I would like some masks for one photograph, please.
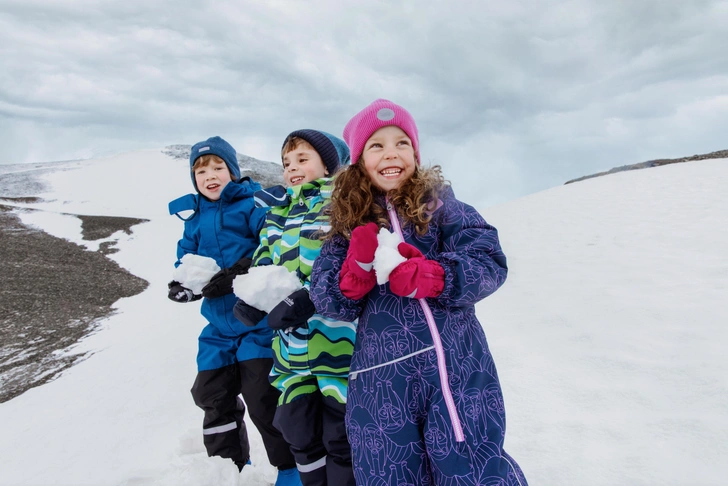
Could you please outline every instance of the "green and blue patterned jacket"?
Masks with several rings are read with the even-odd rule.
[[[287,188],[277,186],[254,193],[256,205],[260,207],[270,207],[260,234],[260,244],[253,257],[253,266],[270,265],[280,265],[297,274],[305,288],[308,288],[313,262],[318,257],[323,242],[321,238],[330,228],[328,217],[324,215],[324,207],[328,203],[333,187],[333,178],[323,178],[297,186]],[[278,374],[295,373],[347,377],[356,333],[356,324],[327,318],[316,313],[304,326],[288,333],[278,330],[273,342],[274,360],[273,372]]]

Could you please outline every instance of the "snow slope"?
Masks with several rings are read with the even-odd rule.
[[[615,174],[541,192],[480,212],[499,229],[511,272],[504,287],[477,306],[503,383],[509,426],[506,449],[519,461],[532,485],[720,485],[728,474],[728,360],[723,349],[728,339],[728,306],[723,302],[728,294],[728,160],[720,159]],[[230,462],[206,457],[200,433],[202,414],[193,404],[189,390],[195,375],[196,338],[203,325],[198,303],[179,305],[166,300],[166,283],[170,278],[182,222],[166,214],[166,202],[191,190],[186,163],[151,150],[69,164],[70,168],[42,175],[51,190],[42,196],[49,202],[27,205],[45,211],[29,223],[76,242],[81,228],[70,224],[58,212],[147,218],[149,222],[135,227],[132,237],[119,237],[119,252],[109,256],[151,284],[143,294],[117,302],[118,312],[104,322],[101,330],[78,345],[96,353],[52,382],[0,405],[0,485],[262,485],[272,483],[276,472],[267,463],[256,428],[250,426],[254,462],[241,476]]]

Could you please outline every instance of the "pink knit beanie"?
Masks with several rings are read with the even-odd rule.
[[[358,162],[367,140],[379,129],[386,126],[396,126],[403,130],[411,140],[418,163],[420,159],[419,150],[418,130],[412,115],[404,108],[388,100],[382,99],[377,99],[353,117],[344,128],[343,135],[345,141],[349,147],[351,156],[351,163],[354,164]]]

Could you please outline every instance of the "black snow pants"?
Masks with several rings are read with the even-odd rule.
[[[344,418],[346,406],[333,398],[323,396],[317,389],[314,393],[305,394],[289,403],[279,405],[276,411],[274,424],[280,430],[293,451],[303,486],[355,486],[351,457],[351,452],[346,433]]]
[[[272,366],[272,359],[258,358],[239,362],[219,369],[199,371],[191,391],[194,400],[197,406],[204,410],[203,429],[204,442],[208,455],[229,458],[241,466],[248,461],[250,456],[250,448],[244,416],[246,404],[251,420],[261,434],[270,463],[279,469],[294,468],[296,464],[288,444],[280,432],[273,424],[276,407],[280,392],[270,384],[268,376]]]

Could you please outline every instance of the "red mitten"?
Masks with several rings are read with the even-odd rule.
[[[353,230],[347,255],[342,267],[339,285],[343,295],[349,298],[357,300],[362,298],[372,290],[376,284],[376,275],[372,269],[375,251],[378,245],[377,235],[379,230],[376,223],[371,222],[366,225],[357,227]]]
[[[422,253],[414,246],[403,242],[398,245],[399,253],[408,260],[398,265],[391,273],[389,277],[390,288],[396,295],[413,298],[438,297],[444,289],[445,276],[443,267],[436,261],[426,259]]]

